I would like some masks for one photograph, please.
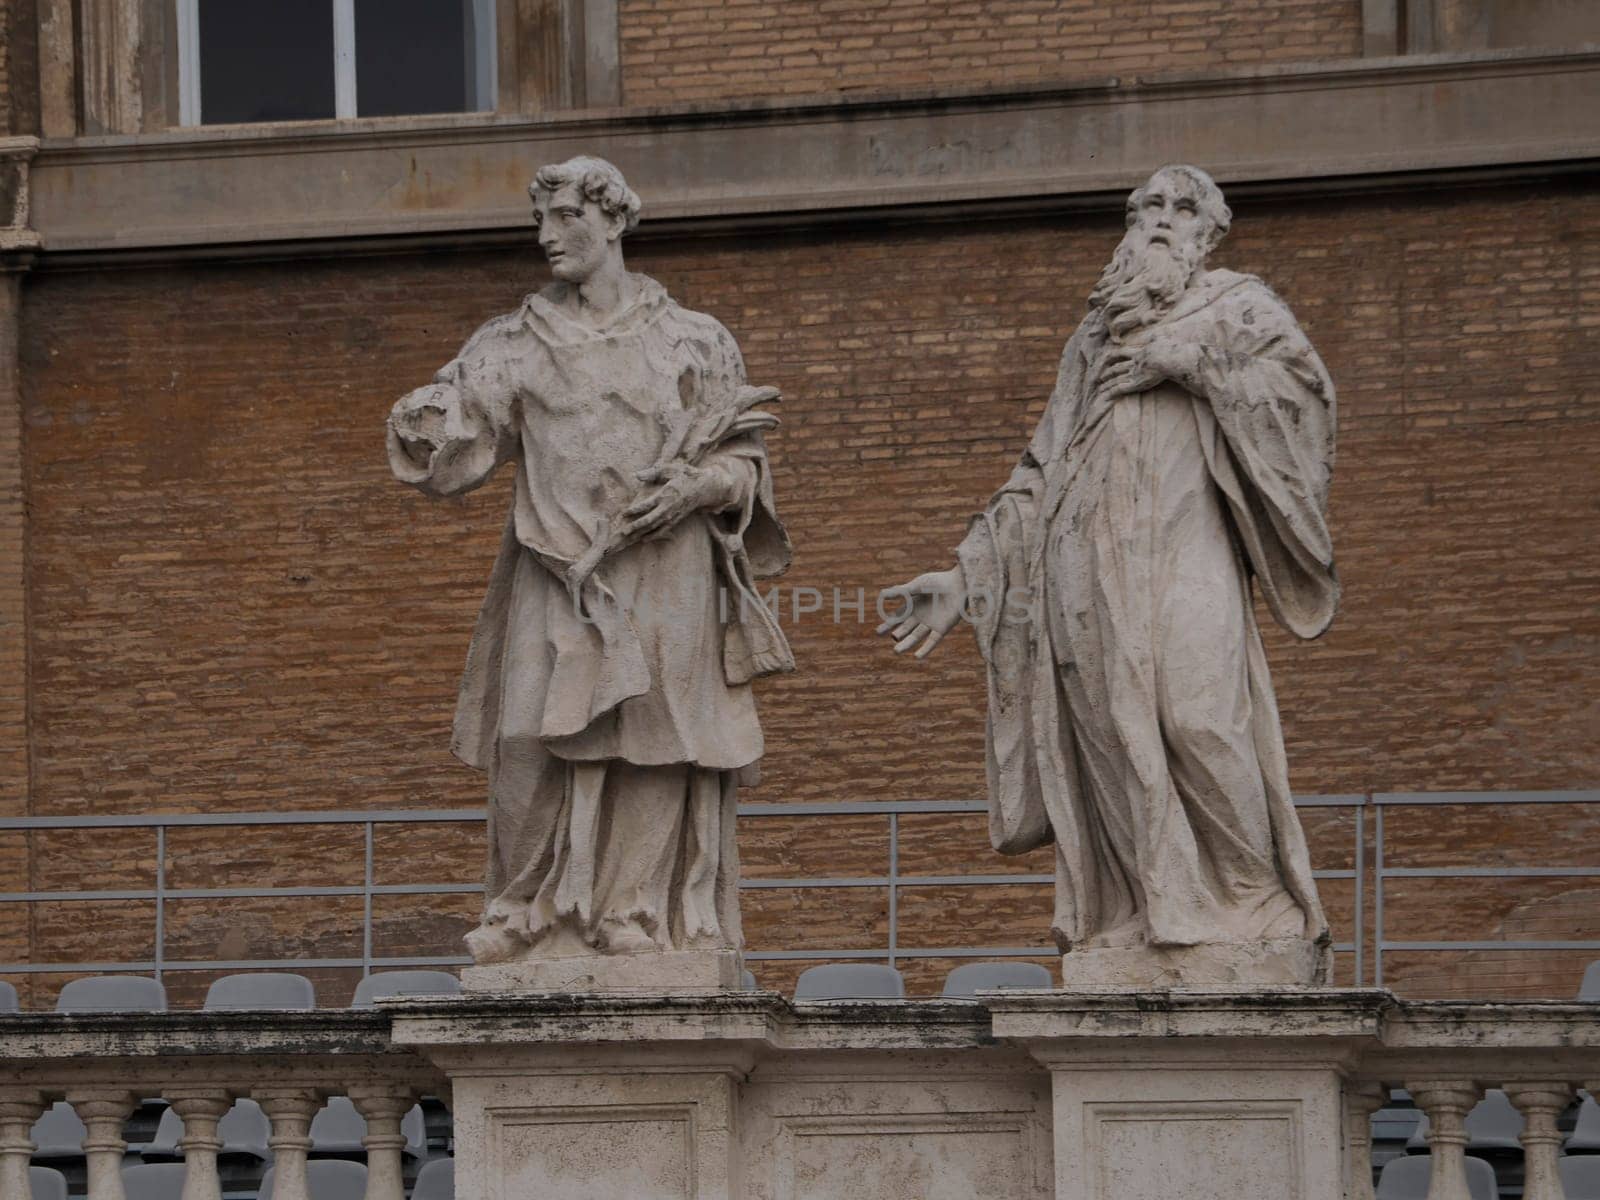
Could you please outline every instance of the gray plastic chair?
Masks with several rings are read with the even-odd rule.
[[[1600,1157],[1582,1155],[1577,1157],[1564,1157],[1559,1160],[1559,1172],[1567,1200],[1600,1200]]]
[[[1424,1117],[1419,1109],[1404,1107],[1386,1107],[1376,1111],[1371,1118],[1372,1139],[1376,1142],[1407,1142],[1412,1138]]]
[[[1589,1155],[1600,1154],[1600,1105],[1591,1097],[1586,1097],[1582,1100],[1574,1128],[1565,1145],[1565,1152],[1570,1155]]]
[[[309,1161],[306,1169],[309,1200],[363,1200],[366,1186],[367,1168],[361,1163],[335,1159]],[[259,1200],[271,1200],[275,1179],[275,1168],[268,1168],[262,1178],[258,1194]]]
[[[58,1013],[130,1012],[164,1012],[168,1010],[167,993],[161,981],[152,977],[125,975],[106,975],[82,978],[68,982],[58,994],[56,1009]]]
[[[1600,1002],[1600,959],[1588,965],[1583,976],[1577,996],[1578,1001],[1593,1002]]]
[[[218,1123],[218,1135],[223,1143],[220,1156],[247,1156],[265,1162],[272,1158],[268,1143],[270,1136],[270,1120],[256,1102],[246,1097],[236,1102]],[[153,1138],[142,1153],[147,1162],[165,1162],[183,1157],[179,1142],[183,1132],[183,1121],[175,1111],[169,1107],[162,1115]]]
[[[1431,1156],[1412,1156],[1393,1159],[1382,1168],[1376,1191],[1376,1200],[1426,1200],[1431,1179],[1432,1163]],[[1497,1185],[1493,1168],[1483,1159],[1468,1156],[1465,1160],[1468,1189],[1471,1200],[1497,1200]]]
[[[181,1163],[143,1163],[124,1166],[121,1173],[126,1200],[181,1200],[187,1167]]]
[[[316,1007],[314,986],[305,976],[289,973],[245,973],[221,977],[209,987],[204,1006],[204,1010],[251,1010],[306,1011]]]
[[[366,1121],[347,1097],[331,1097],[313,1119],[309,1132],[313,1145],[309,1153],[316,1157],[365,1156],[365,1151],[361,1140],[367,1133]],[[408,1139],[403,1153],[414,1158],[422,1158],[426,1151],[425,1119],[420,1106],[413,1106],[402,1119],[401,1131]]]
[[[18,994],[14,986],[8,982],[0,981],[0,1014],[15,1013],[20,1011]]]
[[[1053,981],[1048,969],[1037,963],[1005,961],[985,961],[959,965],[947,975],[943,989],[943,997],[953,999],[975,999],[979,990],[1052,988]]]
[[[424,1165],[416,1177],[411,1200],[455,1200],[454,1158],[439,1158],[431,1161]]]
[[[448,972],[427,970],[403,970],[370,975],[363,978],[358,985],[351,1003],[352,1008],[373,1008],[376,998],[405,995],[453,995],[461,993],[460,979]]]
[[[880,963],[830,963],[809,968],[800,974],[795,987],[794,1000],[901,999],[905,997],[904,979],[896,968]]]
[[[81,1143],[87,1135],[86,1127],[73,1108],[65,1102],[57,1102],[42,1114],[32,1127],[30,1137],[37,1147],[32,1156],[33,1160],[68,1160],[85,1158]]]
[[[67,1200],[68,1190],[66,1178],[61,1172],[51,1168],[40,1166],[31,1166],[29,1172],[29,1181],[32,1200]]]
[[[1510,1102],[1503,1090],[1489,1089],[1482,1100],[1470,1111],[1465,1120],[1465,1128],[1468,1138],[1467,1153],[1497,1156],[1515,1156],[1523,1153],[1520,1137],[1525,1120]],[[1424,1113],[1407,1143],[1407,1153],[1425,1155],[1430,1153],[1427,1137],[1429,1123]]]

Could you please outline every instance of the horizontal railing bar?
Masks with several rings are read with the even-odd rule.
[[[941,958],[1028,957],[1055,956],[1061,952],[1052,947],[992,947],[933,949],[908,949],[898,946],[894,951],[895,958]],[[890,954],[889,948],[878,949],[791,951],[747,951],[742,957],[752,961],[821,961],[847,959],[887,958]]]
[[[416,885],[373,885],[371,890],[374,895],[441,894],[482,894],[485,889],[483,884],[454,883],[450,884]]]
[[[741,879],[739,886],[745,889],[848,887],[887,887],[892,883],[898,887],[995,885],[1018,884],[1036,885],[1053,883],[1054,876],[1045,874],[997,874],[993,875],[971,875],[887,876],[816,877],[796,877],[769,879]]]
[[[109,974],[133,972],[152,972],[157,969],[154,961],[123,961],[119,962],[62,963],[0,963],[0,975],[70,973],[93,974]]]
[[[275,825],[436,823],[466,823],[486,821],[486,808],[412,809],[299,811],[293,812],[257,811],[233,813],[163,813],[128,815],[0,817],[0,830],[99,828],[134,828]],[[755,817],[987,812],[986,800],[904,800],[900,801],[753,803],[738,805],[739,816]],[[1366,797],[1357,795],[1312,796],[1294,797],[1294,803],[1301,807],[1348,807],[1365,805]],[[1600,792],[1570,794],[1600,801]],[[1524,801],[1479,800],[1486,803]]]
[[[93,900],[154,900],[161,896],[169,899],[248,898],[331,896],[362,896],[366,890],[358,884],[337,886],[307,887],[189,889],[167,889],[159,894],[155,889],[88,891],[43,891],[0,894],[0,902],[88,901]],[[370,890],[375,895],[482,894],[483,884],[457,884],[375,885]]]
[[[1386,866],[1380,873],[1387,878],[1487,878],[1600,877],[1600,867],[1493,867],[1395,868]]]
[[[185,814],[149,814],[118,816],[38,817],[0,818],[0,830],[92,828],[138,828],[216,826],[421,823],[480,822],[487,819],[486,808],[454,810],[406,810],[271,812]]]
[[[360,957],[345,959],[297,959],[224,961],[194,960],[162,963],[162,971],[259,970],[279,970],[296,967],[359,968],[364,964]],[[157,969],[153,960],[97,963],[0,963],[0,975],[72,973],[90,974],[147,973]],[[408,967],[473,965],[469,955],[449,956],[409,956],[375,957],[370,961],[373,967]]]
[[[1458,941],[1443,940],[1437,941],[1384,941],[1377,943],[1384,950],[1479,950],[1502,951],[1557,950],[1600,950],[1600,940],[1576,940],[1470,941],[1466,940]]]
[[[740,804],[736,814],[741,817],[858,815],[924,813],[979,813],[987,811],[987,802],[982,800],[909,800],[903,801],[795,802]]]
[[[157,894],[153,889],[137,890],[71,891],[53,891],[0,893],[0,903],[13,902],[78,901],[103,900],[153,900]]]
[[[1581,789],[1575,790],[1468,792],[1408,793],[1373,793],[1373,803],[1384,806],[1507,804],[1539,804],[1600,803],[1600,790]]]

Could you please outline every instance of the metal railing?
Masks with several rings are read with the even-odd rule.
[[[1389,867],[1385,861],[1385,813],[1398,808],[1425,806],[1465,806],[1527,804],[1550,805],[1600,804],[1600,790],[1568,790],[1564,791],[1512,792],[1374,793],[1369,798],[1374,811],[1373,934],[1373,986],[1384,986],[1384,955],[1386,951],[1600,951],[1600,940],[1570,939],[1497,939],[1390,940],[1385,923],[1385,881],[1406,878],[1470,878],[1493,879],[1540,878],[1600,878],[1600,866],[1512,867]]]
[[[373,948],[373,899],[388,895],[482,894],[480,883],[380,884],[375,881],[374,832],[378,825],[484,822],[483,809],[427,810],[0,818],[0,831],[83,829],[154,830],[156,875],[150,888],[0,892],[0,904],[75,901],[153,901],[154,910],[153,958],[136,961],[0,963],[0,975],[108,972],[166,973],[179,971],[284,968],[349,968],[369,972],[376,967],[466,965],[465,955],[419,956],[375,955]],[[1353,983],[1383,985],[1385,951],[1482,950],[1600,950],[1600,940],[1391,940],[1385,925],[1384,882],[1400,878],[1449,878],[1600,877],[1600,867],[1390,867],[1385,862],[1384,812],[1407,805],[1600,804],[1600,791],[1559,792],[1389,793],[1297,797],[1296,807],[1352,809],[1351,867],[1314,871],[1316,879],[1353,882],[1352,938],[1335,944],[1334,950],[1353,955]],[[909,959],[1040,957],[1057,953],[1052,945],[907,947],[901,938],[900,892],[907,887],[1017,886],[1053,884],[1053,875],[1017,873],[906,875],[900,870],[900,820],[910,814],[984,814],[984,801],[926,801],[741,804],[740,820],[881,815],[887,823],[888,871],[881,875],[757,877],[742,879],[741,889],[881,888],[887,896],[887,944],[842,946],[819,949],[751,948],[745,956],[752,961],[881,960],[892,964]],[[167,835],[170,829],[206,826],[306,826],[359,824],[363,832],[364,862],[361,884],[301,887],[180,888],[168,886]],[[361,955],[345,957],[212,960],[172,959],[166,956],[167,903],[176,900],[322,896],[362,898]],[[1370,931],[1366,897],[1373,896]]]

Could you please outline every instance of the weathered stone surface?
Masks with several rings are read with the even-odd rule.
[[[1592,1005],[1400,1002],[1384,991],[1293,988],[996,992],[975,1003],[877,1002],[792,1005],[773,995],[490,995],[384,1000],[374,1012],[0,1015],[0,1075],[13,1090],[42,1089],[86,1099],[161,1092],[176,1100],[247,1093],[280,1111],[292,1101],[309,1118],[319,1089],[374,1097],[451,1096],[459,1187],[489,1200],[539,1193],[589,1200],[601,1180],[610,1199],[833,1200],[844,1194],[903,1200],[1166,1200],[1174,1194],[1211,1200],[1322,1200],[1340,1195],[1344,1097],[1399,1079],[1439,1114],[1439,1081],[1472,1080],[1507,1086],[1547,1137],[1572,1081],[1600,1079],[1600,1034]]]
[[[1062,987],[1067,990],[1122,987],[1134,990],[1178,986],[1246,987],[1253,984],[1292,985],[1320,977],[1324,948],[1306,939],[1278,939],[1252,943],[1209,943],[1184,947],[1083,948],[1064,956],[1062,964]]]
[[[470,967],[460,973],[465,991],[502,994],[595,992],[655,994],[706,993],[741,988],[741,960],[737,952],[683,950],[623,955],[595,955],[542,958]]]
[[[748,387],[738,345],[715,319],[680,308],[655,281],[626,272],[620,239],[637,225],[642,202],[609,162],[582,157],[540,168],[531,187],[536,227],[557,282],[526,298],[520,311],[489,321],[433,379],[396,402],[386,429],[390,467],[398,480],[445,499],[481,486],[503,461],[518,461],[515,500],[469,652],[451,750],[489,775],[489,860],[483,921],[466,939],[478,964],[538,962],[593,955],[644,955],[656,967],[662,951],[724,951],[733,962],[741,945],[734,819],[739,785],[753,781],[763,748],[750,681],[795,667],[783,633],[754,590],[756,578],[783,572],[790,559],[760,432],[777,421],[755,406],[779,399],[777,390]],[[562,987],[613,974],[560,969]],[[492,985],[535,978],[499,972]],[[737,968],[718,973],[728,987],[737,982]]]
[[[1054,391],[1016,470],[972,525],[950,570],[930,572],[882,593],[895,650],[926,657],[963,618],[973,624],[988,670],[987,750],[991,841],[1002,854],[1055,846],[1057,884],[1052,932],[1068,956],[1062,976],[1097,984],[1326,982],[1331,968],[1328,927],[1316,892],[1306,841],[1292,804],[1283,737],[1253,605],[1257,590],[1279,626],[1305,640],[1319,636],[1333,619],[1340,592],[1326,516],[1336,428],[1334,389],[1324,365],[1290,312],[1259,279],[1205,266],[1231,228],[1232,214],[1211,176],[1190,165],[1162,167],[1127,198],[1127,232],[1090,295],[1089,313],[1066,345]]]

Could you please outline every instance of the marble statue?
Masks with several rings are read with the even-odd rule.
[[[1280,722],[1251,596],[1257,586],[1275,621],[1298,638],[1317,638],[1330,624],[1340,595],[1325,512],[1334,450],[1335,392],[1323,364],[1284,303],[1260,279],[1205,265],[1230,228],[1231,214],[1214,180],[1196,167],[1177,165],[1160,169],[1127,200],[1126,233],[1089,297],[1089,310],[1065,347],[1054,391],[1018,467],[972,523],[952,567],[885,591],[895,649],[927,655],[964,615],[973,624],[987,668],[990,831],[996,850],[1015,854],[1054,842],[1057,882],[1053,925],[1067,986],[1323,982],[1329,977],[1329,936],[1290,792]]]
[[[680,307],[655,280],[625,270],[621,238],[637,225],[641,203],[614,165],[580,157],[539,170],[531,187],[538,238],[555,280],[476,332],[431,382],[397,401],[387,424],[388,456],[395,477],[433,496],[452,496],[479,486],[504,462],[515,471],[513,502],[470,648],[456,713],[452,749],[489,776],[488,860],[485,916],[467,941],[478,964],[695,951],[737,952],[741,945],[734,822],[736,790],[753,779],[764,748],[750,681],[794,666],[784,635],[754,592],[755,579],[784,571],[791,551],[776,505],[761,431],[777,422],[757,405],[778,399],[775,390],[748,387],[737,343],[717,319]]]

